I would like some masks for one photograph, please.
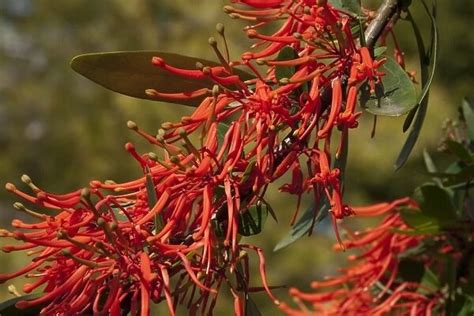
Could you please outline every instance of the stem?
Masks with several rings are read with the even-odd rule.
[[[376,16],[367,28],[365,33],[366,43],[369,48],[373,48],[373,47],[383,32],[385,28],[395,14],[400,11],[401,7],[401,0],[385,0],[379,8],[377,12]]]

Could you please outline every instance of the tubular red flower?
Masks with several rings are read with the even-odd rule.
[[[354,207],[354,214],[365,216],[376,216],[382,214],[386,215],[382,223],[375,228],[362,233],[352,234],[350,240],[343,242],[347,248],[357,248],[361,254],[357,256],[350,256],[351,265],[346,268],[341,269],[341,275],[314,282],[310,285],[319,292],[313,293],[305,293],[295,289],[290,290],[290,294],[299,300],[312,304],[313,311],[305,314],[317,315],[321,314],[328,315],[354,315],[358,314],[383,315],[388,312],[396,312],[401,315],[425,315],[426,312],[431,313],[440,302],[440,298],[443,294],[435,290],[427,289],[421,284],[405,281],[396,277],[399,265],[402,259],[398,255],[417,246],[425,236],[421,235],[407,235],[393,231],[394,226],[403,231],[408,228],[398,213],[397,207],[406,206],[417,206],[410,198],[404,198],[388,203],[382,203],[367,207]],[[298,315],[298,309],[292,309],[287,306],[283,306],[282,311],[289,315]],[[420,259],[427,266],[432,266],[430,259]],[[421,288],[424,292],[423,296],[418,292]]]
[[[180,69],[155,56],[150,65],[177,76],[216,83],[216,87],[169,93],[149,87],[147,95],[176,100],[203,99],[192,114],[175,123],[165,122],[155,138],[132,122],[127,125],[164,154],[139,154],[131,142],[125,147],[145,174],[137,179],[122,183],[92,181],[89,188],[62,195],[46,193],[24,177],[33,194],[25,194],[9,183],[7,189],[23,199],[54,212],[49,216],[43,216],[37,212],[19,207],[21,211],[34,217],[37,222],[31,224],[16,220],[11,224],[22,231],[1,231],[2,236],[25,241],[22,246],[4,246],[5,251],[31,250],[33,261],[18,272],[0,276],[1,282],[26,273],[38,275],[37,280],[25,288],[29,290],[45,285],[43,298],[19,305],[24,306],[50,302],[43,310],[44,314],[91,313],[109,313],[117,316],[124,307],[136,314],[148,315],[150,301],[165,300],[171,315],[175,315],[176,307],[187,299],[190,313],[211,314],[221,283],[241,263],[249,270],[239,251],[249,248],[257,253],[263,288],[272,300],[278,303],[266,279],[265,260],[260,247],[239,244],[241,213],[263,200],[267,187],[291,169],[292,181],[280,190],[297,196],[298,201],[292,224],[296,220],[302,195],[312,189],[318,202],[325,195],[330,204],[335,233],[339,239],[336,221],[352,214],[352,209],[343,203],[341,171],[333,166],[330,144],[332,136],[342,131],[342,137],[347,137],[348,129],[357,127],[356,101],[360,84],[367,79],[372,86],[383,75],[377,71],[382,62],[373,60],[364,48],[359,49],[350,27],[358,21],[324,1],[240,0],[233,3],[248,5],[248,9],[224,8],[235,17],[254,21],[258,24],[246,28],[247,35],[259,41],[237,61],[227,60],[215,49],[222,66]],[[347,281],[354,275],[375,279],[392,266],[394,256],[387,255],[384,247],[408,248],[409,241],[398,239],[391,243],[382,243],[361,257],[379,256],[382,263],[348,271]],[[386,235],[387,223],[379,231],[342,244],[348,247],[361,247]],[[362,215],[378,214],[408,201],[382,206],[375,208],[355,208],[354,213]],[[233,66],[246,67],[256,78],[246,81],[230,72]],[[274,34],[265,34],[257,28],[285,19]],[[294,58],[283,62],[276,55],[286,46],[293,50]],[[242,312],[242,301],[236,289],[231,288],[237,314]],[[328,295],[305,296],[294,290],[296,296],[340,299],[343,291]],[[278,78],[278,66],[295,69],[287,78]],[[249,275],[247,270],[240,287],[248,289]],[[332,101],[327,103],[325,91],[332,91]],[[309,172],[306,176],[299,165],[305,162]],[[343,82],[350,69],[347,91]],[[200,140],[199,146],[192,142],[191,134]],[[266,65],[265,71],[260,71],[254,64]],[[401,291],[397,300],[409,296]]]

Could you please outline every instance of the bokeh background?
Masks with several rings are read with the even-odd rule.
[[[36,184],[53,192],[65,192],[85,186],[92,179],[128,180],[140,175],[140,169],[124,150],[123,145],[128,141],[134,142],[141,152],[151,151],[151,147],[125,128],[128,119],[154,134],[162,122],[178,120],[181,116],[190,114],[193,109],[182,106],[138,100],[110,92],[74,73],[69,67],[70,58],[81,53],[124,50],[155,50],[173,52],[213,59],[213,54],[207,43],[208,36],[215,35],[214,25],[218,22],[225,23],[233,58],[237,58],[251,43],[242,33],[243,22],[229,19],[222,11],[225,0],[102,0],[98,1],[74,0],[0,0],[0,183],[11,182],[24,189],[19,177],[25,173],[31,176]],[[461,98],[472,93],[474,78],[474,33],[470,27],[474,10],[474,1],[467,0],[447,1],[439,1],[440,59],[431,97],[429,114],[420,139],[406,167],[394,173],[393,164],[406,136],[400,131],[404,119],[383,118],[379,120],[376,138],[370,139],[372,117],[366,114],[357,130],[353,131],[350,147],[346,199],[350,204],[363,204],[388,200],[407,195],[425,178],[421,156],[424,147],[434,153],[442,135],[441,126],[445,118],[455,118]],[[307,288],[311,280],[334,272],[347,254],[334,254],[331,250],[336,238],[327,223],[321,224],[313,237],[302,239],[292,246],[275,253],[271,250],[287,231],[295,201],[277,192],[278,183],[270,193],[270,199],[279,217],[279,222],[268,221],[263,234],[250,240],[265,249],[270,282],[275,285],[283,284]],[[414,40],[407,22],[401,22],[397,30],[411,69],[418,68]],[[18,216],[11,206],[16,198],[0,189],[0,225],[7,228],[13,217]],[[28,260],[23,254],[2,254],[0,258],[0,272],[12,271]],[[254,294],[263,315],[276,311],[265,294]],[[227,315],[231,307],[228,295],[223,295],[215,315]],[[429,22],[416,5],[415,14],[424,26]],[[8,298],[7,284],[0,285],[0,300]],[[364,1],[368,6],[375,7],[381,1]],[[286,290],[278,290],[277,295],[285,299]],[[12,282],[20,287],[24,280]],[[434,155],[442,161],[443,155]]]

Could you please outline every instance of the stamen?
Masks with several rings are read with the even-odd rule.
[[[89,189],[87,188],[85,188],[81,190],[81,200],[86,203],[86,204],[96,217],[99,217],[99,212],[94,204],[91,199],[91,193]]]
[[[222,23],[218,23],[216,26],[216,30],[221,37],[222,37],[224,44],[226,56],[226,59],[229,63],[230,61],[230,56],[228,44],[225,35],[225,28],[223,24]]]
[[[103,217],[99,217],[97,220],[97,225],[102,228],[109,242],[114,245],[115,243],[116,245],[115,239],[113,236],[112,231],[110,226]]]
[[[135,122],[131,121],[127,121],[127,127],[146,139],[146,140],[152,144],[157,144],[157,142],[156,138],[146,133],[139,129],[138,125]]]
[[[197,160],[200,160],[200,154],[196,147],[193,144],[189,139],[187,136],[187,133],[185,129],[184,128],[180,128],[178,131],[178,132],[180,136],[183,140],[185,146],[188,150],[188,151],[194,155]]]
[[[36,185],[35,186],[31,179],[28,175],[25,174],[21,176],[21,181],[28,185],[32,190],[35,193],[37,193],[41,191]]]
[[[13,206],[16,210],[21,211],[29,215],[42,220],[47,220],[48,218],[48,216],[44,214],[41,214],[26,208],[23,204],[19,202],[15,202],[13,205]]]
[[[65,249],[61,251],[61,253],[63,256],[73,260],[82,265],[94,269],[100,267],[100,264],[97,263],[89,260],[78,257],[72,254],[70,250],[69,249]]]
[[[22,296],[19,292],[15,286],[16,285],[11,284],[9,285],[8,286],[8,292],[13,295],[17,297],[21,297]]]
[[[75,246],[81,249],[83,249],[92,253],[100,253],[97,249],[85,243],[82,243],[70,237],[66,231],[62,230],[59,230],[57,234],[57,238],[61,240],[66,240],[68,241]]]

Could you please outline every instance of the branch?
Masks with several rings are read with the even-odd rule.
[[[385,0],[382,4],[377,11],[376,16],[367,28],[365,33],[366,43],[369,48],[372,49],[383,32],[385,28],[390,21],[401,9],[402,5],[400,0]]]

